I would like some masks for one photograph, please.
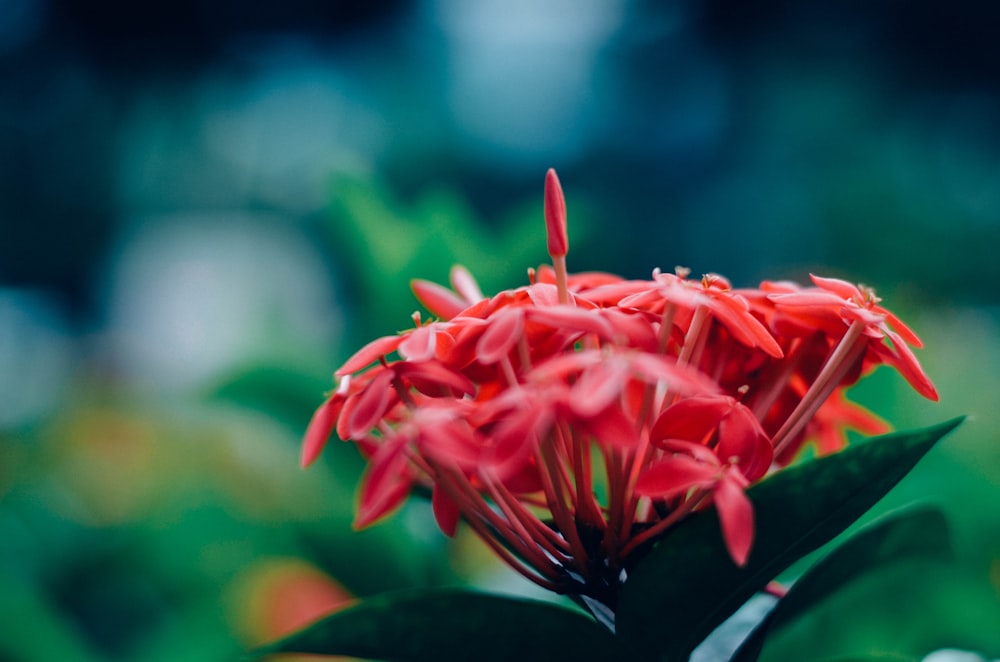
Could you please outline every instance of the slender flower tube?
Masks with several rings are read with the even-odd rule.
[[[546,173],[544,204],[544,215],[546,220],[548,252],[553,261],[560,303],[568,303],[567,283],[566,256],[568,252],[568,240],[566,206],[562,188],[555,170],[551,168]]]
[[[331,435],[354,443],[369,464],[361,482],[356,527],[366,527],[393,513],[416,486],[430,489],[432,510],[441,530],[451,537],[463,521],[508,565],[538,585],[600,607],[603,621],[613,617],[619,590],[648,547],[691,513],[716,508],[722,537],[734,563],[743,566],[754,552],[754,512],[746,489],[789,463],[811,442],[820,454],[842,449],[847,428],[872,433],[886,431],[885,423],[845,397],[846,389],[881,363],[895,368],[920,394],[935,400],[938,394],[910,348],[921,346],[918,336],[882,305],[871,289],[813,275],[811,288],[787,282],[764,282],[757,288],[736,290],[719,274],[692,280],[685,269],[669,275],[656,269],[649,280],[628,280],[606,273],[569,274],[567,267],[568,238],[563,190],[553,169],[545,177],[544,216],[551,264],[530,271],[528,284],[487,297],[463,267],[452,269],[451,288],[417,280],[412,290],[434,319],[414,315],[411,329],[367,343],[336,370],[337,387],[316,412],[304,436],[302,466],[315,462]]]

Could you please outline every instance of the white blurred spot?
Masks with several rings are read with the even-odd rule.
[[[243,84],[209,85],[203,101],[201,137],[210,154],[228,164],[253,187],[253,194],[288,209],[309,210],[318,208],[327,201],[326,180],[331,170],[358,165],[360,159],[373,157],[384,149],[386,129],[381,120],[364,101],[362,91],[351,78],[340,74],[323,61],[302,56],[284,58],[272,54],[272,59],[253,79]]]
[[[0,289],[0,428],[28,424],[53,410],[64,396],[73,365],[71,340],[55,307],[41,295],[23,291]]]
[[[429,5],[430,19],[441,25],[449,46],[447,96],[456,122],[472,141],[509,160],[568,159],[572,153],[585,147],[588,130],[598,121],[606,103],[593,97],[597,62],[602,48],[623,24],[627,2],[623,0],[585,0],[573,1],[497,0],[486,2],[464,2],[460,0],[436,0]]]
[[[237,214],[196,215],[188,214],[160,218],[140,225],[135,235],[125,244],[112,269],[109,297],[109,330],[116,367],[137,385],[159,390],[187,389],[221,377],[228,371],[260,361],[302,364],[312,360],[328,362],[338,322],[328,275],[319,256],[303,238],[276,220]]]
[[[987,662],[987,660],[979,655],[972,653],[955,649],[941,649],[923,658],[923,662]]]
[[[240,76],[228,70],[211,72],[180,91],[152,84],[138,94],[123,125],[116,185],[122,206],[132,210],[195,208],[237,208],[262,204],[302,215],[322,209],[329,199],[328,181],[331,172],[367,170],[387,146],[389,130],[356,78],[339,70],[331,58],[294,44],[286,47],[265,45]]]

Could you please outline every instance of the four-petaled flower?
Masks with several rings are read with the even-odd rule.
[[[442,531],[451,536],[463,520],[511,567],[545,588],[603,603],[612,613],[629,569],[657,538],[690,513],[712,507],[718,511],[722,538],[734,562],[743,566],[753,552],[753,508],[745,489],[792,461],[804,444],[812,440],[820,454],[840,450],[848,428],[871,433],[885,430],[884,422],[844,397],[845,389],[881,363],[895,367],[920,394],[936,400],[936,391],[909,348],[921,342],[871,291],[839,280],[813,277],[814,288],[768,281],[756,289],[735,289],[718,274],[690,280],[683,269],[672,275],[655,271],[649,280],[626,280],[607,273],[567,273],[566,207],[555,171],[546,176],[544,211],[553,266],[529,271],[529,284],[485,298],[466,269],[453,268],[450,289],[424,281],[413,282],[414,294],[437,319],[426,323],[415,313],[413,329],[371,341],[337,369],[338,387],[315,412],[301,452],[304,466],[316,459],[330,435],[354,442],[370,463],[361,485],[356,527],[368,526],[396,509],[416,485],[431,488],[433,512]]]

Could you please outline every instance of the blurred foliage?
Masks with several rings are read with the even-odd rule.
[[[971,417],[882,502],[871,518],[917,500],[941,508],[954,531],[955,564],[945,567],[914,560],[852,585],[779,634],[764,659],[807,659],[817,647],[836,655],[876,650],[887,635],[914,652],[955,645],[999,656],[995,625],[983,622],[1000,601],[1000,410],[995,406],[1000,349],[996,247],[1000,238],[999,11],[991,3],[826,3],[644,2],[581,3],[570,18],[554,4],[530,3],[489,15],[490,2],[293,3],[277,6],[112,3],[101,10],[66,1],[17,0],[0,14],[0,298],[5,305],[27,290],[46,300],[58,315],[30,311],[36,326],[16,326],[0,304],[0,658],[17,660],[223,660],[266,637],[255,599],[266,601],[276,578],[327,605],[335,586],[360,597],[398,588],[464,583],[523,592],[471,539],[443,540],[422,503],[361,534],[350,527],[360,463],[352,448],[335,442],[308,473],[297,469],[298,439],[340,361],[367,339],[409,326],[411,278],[444,281],[453,263],[469,266],[487,293],[525,283],[525,269],[545,260],[540,191],[545,167],[558,167],[570,202],[571,270],[603,269],[634,277],[678,264],[726,274],[738,285],[820,271],[870,283],[926,340],[920,357],[943,395],[938,406],[922,404],[894,375],[877,373],[852,396],[903,429],[967,413]],[[135,378],[116,352],[122,339],[109,319],[118,263],[148,218],[222,211],[266,217],[316,250],[287,260],[324,259],[342,329],[322,336],[330,354],[304,363],[295,351],[314,346],[284,324],[264,335],[275,351],[245,355],[212,380],[185,390]],[[196,307],[157,322],[187,332],[197,347],[211,342]],[[235,320],[233,334],[281,309],[261,298],[258,318]],[[227,296],[258,302],[237,276],[225,281]],[[198,359],[179,353],[165,358],[180,367]],[[179,255],[180,265],[200,277],[199,264]]]
[[[539,222],[540,205],[534,214],[516,208],[493,227],[487,227],[460,196],[448,189],[428,190],[410,204],[401,203],[384,184],[342,175],[334,181],[329,221],[324,224],[333,252],[338,256],[351,304],[366,311],[361,324],[351,324],[350,335],[358,347],[376,334],[384,335],[412,325],[406,312],[418,309],[408,283],[416,277],[446,284],[451,266],[458,264],[472,268],[485,294],[527,283],[526,268],[545,259],[543,230]]]

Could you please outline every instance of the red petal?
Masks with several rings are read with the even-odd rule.
[[[423,394],[435,397],[451,395],[456,392],[466,395],[471,395],[475,393],[475,385],[463,375],[436,361],[428,361],[420,363],[397,363],[392,365],[397,375],[405,378],[415,388]]]
[[[693,396],[679,401],[668,407],[655,422],[650,433],[650,441],[655,444],[664,439],[675,439],[704,444],[715,431],[723,416],[732,406],[731,399],[726,396]]]
[[[505,487],[515,494],[529,494],[543,491],[543,483],[537,467],[529,458],[529,461],[523,465],[514,473],[503,480]]]
[[[571,373],[587,369],[588,367],[596,365],[606,360],[606,356],[598,350],[585,350],[583,351],[575,352],[558,355],[543,362],[533,368],[528,375],[528,380],[535,383],[548,383],[566,378]]]
[[[745,300],[728,295],[715,296],[709,306],[713,313],[740,342],[751,347],[758,347],[775,358],[783,358],[783,351],[770,333],[747,309]]]
[[[863,299],[861,291],[854,285],[846,281],[839,279],[822,277],[810,274],[811,281],[819,287],[823,289],[834,293],[840,297],[847,300],[855,298]]]
[[[373,429],[389,408],[392,378],[394,378],[392,371],[385,369],[372,380],[358,396],[349,420],[347,429],[350,439],[365,436]]]
[[[510,351],[513,346],[523,334],[524,326],[524,314],[522,308],[510,308],[501,311],[488,321],[488,327],[479,340],[476,347],[476,358],[485,365],[490,365],[501,361]]]
[[[799,292],[779,294],[771,294],[767,297],[776,304],[791,306],[803,306],[827,308],[838,308],[844,305],[844,298],[823,290],[804,290]]]
[[[421,452],[447,465],[455,464],[464,471],[473,470],[482,461],[483,448],[472,429],[462,421],[450,421],[442,424],[432,425],[424,425],[420,430],[419,436]]]
[[[435,485],[432,491],[432,510],[436,521],[442,532],[449,537],[454,537],[460,516],[460,511],[458,506],[444,490],[439,485]]]
[[[730,478],[729,473],[737,470],[731,468],[717,484],[713,494],[713,500],[716,506],[725,543],[731,557],[738,566],[742,567],[746,564],[754,538],[754,516],[752,504],[737,481]]]
[[[300,464],[304,469],[316,460],[321,453],[331,434],[344,405],[345,398],[343,394],[336,393],[319,406],[313,415],[305,434],[301,453]]]
[[[646,288],[634,293],[623,296],[617,301],[617,306],[622,309],[638,309],[657,308],[662,309],[662,306],[654,306],[663,302],[663,297],[658,288],[650,288],[647,284]]]
[[[939,396],[933,384],[922,368],[913,352],[898,334],[890,331],[886,333],[893,342],[893,351],[881,343],[875,346],[876,351],[888,363],[897,369],[907,382],[920,394],[933,401],[939,401]]]
[[[601,364],[596,365],[584,371],[570,389],[570,406],[576,414],[585,417],[593,416],[611,405],[620,395],[624,386],[627,382],[627,366],[621,360],[617,361],[612,358]]]
[[[450,274],[450,281],[454,290],[462,296],[468,305],[476,303],[481,301],[485,298],[475,279],[468,270],[458,264],[452,267]]]
[[[720,389],[713,380],[694,368],[677,365],[674,360],[661,355],[646,353],[636,353],[629,356],[631,366],[635,373],[649,383],[665,382],[673,393],[678,393],[683,395],[694,394],[717,393]]]
[[[878,311],[885,315],[887,321],[896,333],[908,344],[917,348],[922,348],[923,344],[921,340],[912,329],[911,329],[895,315],[886,309],[879,307]]]
[[[602,285],[586,291],[585,295],[587,299],[599,304],[608,306],[617,305],[621,308],[629,308],[621,303],[628,297],[639,294],[645,295],[651,286],[648,281],[637,281],[631,280]]]
[[[756,480],[765,474],[773,460],[773,449],[767,436],[759,422],[750,410],[740,403],[736,402],[731,410],[723,418],[719,426],[719,444],[716,452],[722,462],[727,463],[735,459],[743,474],[750,480]]]
[[[435,357],[440,360],[447,362],[451,361],[454,357],[453,351],[457,343],[452,333],[445,332],[439,327],[435,342]]]
[[[852,321],[860,321],[869,326],[866,330],[867,335],[874,337],[881,337],[877,327],[885,321],[885,315],[870,309],[854,305],[847,305],[840,308],[840,313],[843,319]]]
[[[531,301],[537,306],[552,306],[559,305],[559,296],[557,287],[552,284],[539,282],[525,289]]]
[[[437,329],[436,323],[420,327],[405,335],[398,347],[399,354],[408,361],[415,362],[421,362],[429,360],[435,356]]]
[[[567,305],[555,305],[551,306],[530,308],[525,311],[531,320],[555,329],[580,331],[586,333],[593,333],[604,339],[610,339],[612,335],[612,327],[607,321],[595,313],[588,310]]]
[[[715,451],[701,444],[697,443],[674,439],[666,439],[661,441],[658,445],[663,450],[684,455],[688,455],[702,463],[716,467],[720,466],[719,460],[715,453]]]
[[[635,494],[657,498],[669,498],[684,494],[693,487],[705,487],[713,484],[718,478],[719,468],[704,464],[690,457],[679,455],[666,458],[645,470],[636,481]]]
[[[647,352],[656,352],[658,343],[657,332],[644,313],[629,313],[617,308],[610,308],[601,310],[602,316],[607,320],[612,329],[613,336],[616,341],[635,349]]]
[[[412,475],[408,465],[405,450],[406,440],[400,437],[385,440],[371,459],[371,464],[362,482],[360,499],[354,527],[360,529],[372,524],[400,506],[406,498],[412,485]]]
[[[836,413],[834,418],[840,426],[852,429],[869,436],[887,433],[891,430],[891,426],[885,421],[864,407],[847,399],[841,395],[838,400],[834,395],[824,404],[824,408],[831,405],[835,408]]]
[[[481,456],[485,467],[495,471],[498,478],[505,482],[513,475],[521,470],[531,459],[536,440],[546,435],[552,423],[551,407],[543,402],[533,406],[527,406],[515,411],[501,421],[492,433],[493,446]]]
[[[369,342],[344,363],[335,373],[339,377],[359,371],[384,356],[396,350],[404,338],[400,336],[385,336]]]
[[[639,437],[634,420],[630,417],[616,404],[608,407],[599,414],[585,420],[584,425],[588,432],[600,442],[616,448],[634,448],[638,443]]]
[[[468,307],[467,302],[450,290],[438,284],[424,280],[416,279],[411,282],[411,289],[420,303],[426,307],[428,311],[442,319],[449,320],[457,315]]]

